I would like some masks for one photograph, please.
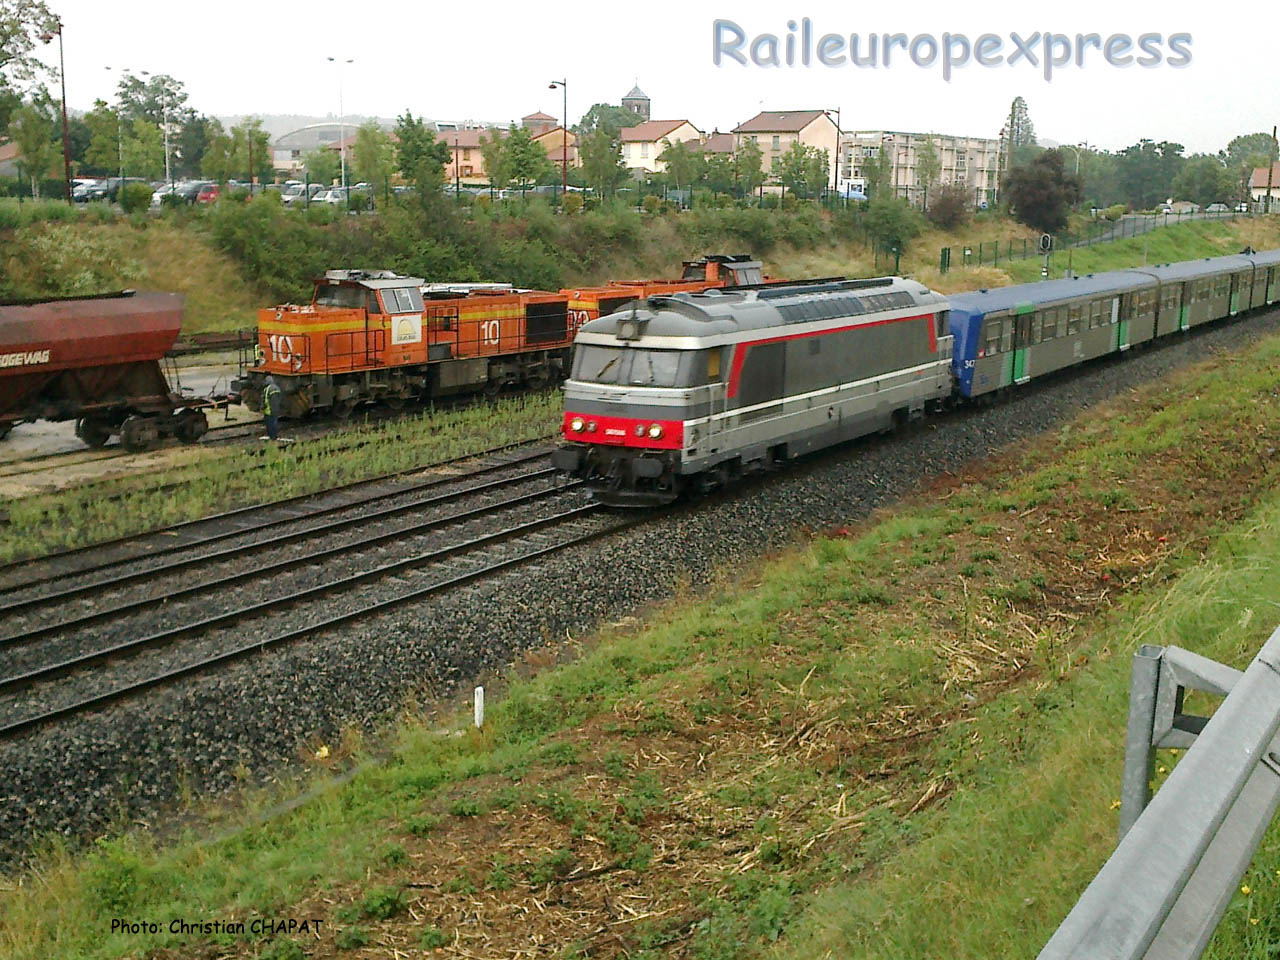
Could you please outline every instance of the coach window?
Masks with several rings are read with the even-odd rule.
[[[1071,336],[1079,334],[1084,311],[1084,307],[1078,303],[1074,303],[1069,308],[1066,329],[1066,335]]]
[[[1015,320],[1011,317],[1006,320],[1002,320],[1001,325],[1002,332],[1001,341],[1001,352],[1008,352],[1013,349],[1013,337],[1015,325]]]
[[[1044,317],[1042,313],[1036,313],[1032,319],[1031,325],[1030,344],[1037,344],[1041,342],[1042,336],[1042,328]]]
[[[1042,338],[1046,341],[1056,338],[1058,334],[1058,325],[1059,309],[1056,308],[1044,311],[1042,327]]]
[[[1000,340],[1002,333],[1003,322],[998,319],[988,319],[986,323],[986,337],[983,350],[983,356],[989,356],[1000,352]]]

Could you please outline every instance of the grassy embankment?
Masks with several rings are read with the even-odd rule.
[[[51,493],[34,495],[6,503],[8,522],[0,527],[0,562],[110,539],[208,515],[238,506],[324,490],[347,482],[431,464],[511,443],[549,437],[559,418],[560,398],[552,391],[503,401],[419,415],[366,427],[356,427],[287,446],[179,449],[190,458],[172,469],[106,478]]]
[[[457,736],[442,736],[413,710],[388,737],[389,758],[295,810],[225,840],[157,846],[135,835],[100,842],[90,854],[53,854],[0,898],[0,950],[16,958],[141,956],[378,957],[440,949],[441,955],[686,956],[707,960],[758,956],[1023,958],[1037,951],[1107,853],[1113,838],[1130,654],[1138,642],[1173,642],[1242,667],[1276,623],[1280,580],[1280,337],[1095,407],[1064,428],[937,485],[901,507],[741,571],[705,599],[675,601],[647,626],[611,625],[573,662],[509,684],[480,733],[453,716]],[[1280,933],[1280,837],[1273,831],[1219,934],[1212,957],[1262,960]],[[325,918],[319,938],[109,934],[110,918],[221,920],[261,915]],[[355,741],[341,747],[311,743],[318,767],[345,767],[363,755]]]

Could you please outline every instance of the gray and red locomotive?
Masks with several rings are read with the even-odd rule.
[[[713,487],[749,470],[773,465],[813,450],[894,426],[956,402],[993,398],[1046,374],[1106,355],[1115,354],[1280,301],[1280,249],[944,296],[912,280],[893,278],[782,283],[646,297],[582,326],[575,340],[571,375],[564,387],[563,442],[552,459],[559,470],[584,479],[603,502],[624,507],[667,504],[687,490]]]

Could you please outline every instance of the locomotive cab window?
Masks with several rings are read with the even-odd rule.
[[[420,290],[412,287],[386,288],[381,291],[382,299],[388,313],[420,313],[423,309],[423,303]]]
[[[350,286],[330,285],[326,284],[318,287],[316,292],[315,301],[315,306],[352,309],[364,309],[366,300],[364,288]]]

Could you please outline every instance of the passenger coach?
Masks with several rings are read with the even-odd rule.
[[[951,391],[951,338],[945,334],[946,299],[913,280],[885,278],[870,280],[830,280],[650,297],[582,326],[576,339],[571,377],[565,385],[564,445],[555,454],[556,467],[586,479],[605,502],[639,505],[670,502],[692,483],[707,488],[743,472],[900,423],[947,399]]]

